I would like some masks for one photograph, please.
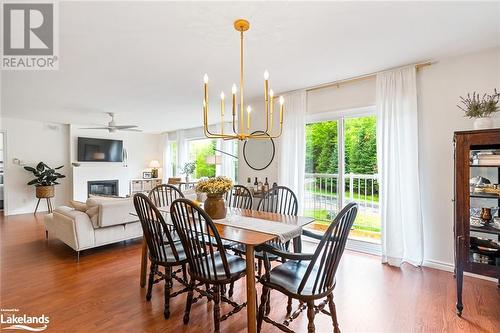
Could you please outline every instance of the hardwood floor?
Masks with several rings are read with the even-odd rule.
[[[141,240],[124,242],[83,252],[78,264],[74,251],[56,239],[44,240],[43,215],[39,214],[36,219],[30,214],[4,218],[0,216],[1,254],[0,278],[1,286],[0,305],[1,309],[18,308],[21,314],[38,315],[44,314],[50,318],[47,332],[210,332],[213,328],[211,305],[204,300],[193,305],[190,324],[182,325],[182,319],[185,303],[185,294],[171,300],[171,316],[169,320],[163,319],[163,285],[154,285],[152,302],[145,302],[145,290],[139,287]],[[498,332],[500,325],[500,292],[495,283],[465,276],[464,287],[464,314],[462,318],[457,317],[454,312],[455,284],[451,273],[427,268],[418,269],[406,264],[401,270],[380,264],[380,258],[346,251],[337,276],[337,287],[334,294],[340,326],[342,332],[465,332]],[[244,310],[221,324],[221,332],[246,332],[246,315]],[[272,304],[271,318],[280,319],[285,315],[286,297],[274,292],[271,296]],[[317,332],[330,332],[332,325],[329,317],[319,314],[315,320]],[[307,317],[304,313],[291,327],[298,332],[306,332]],[[241,282],[235,286],[235,300],[244,301],[245,285]],[[274,332],[273,326],[264,323],[263,332]],[[224,306],[220,312],[224,313],[229,309]]]

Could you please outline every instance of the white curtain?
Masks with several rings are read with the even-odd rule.
[[[177,165],[178,169],[183,168],[186,163],[191,161],[188,161],[188,144],[186,136],[185,130],[177,130],[176,134],[177,140]],[[180,175],[180,171],[178,170],[177,169],[177,175]]]
[[[299,214],[303,212],[304,192],[305,164],[305,147],[306,139],[305,135],[306,115],[306,91],[298,91],[284,95],[285,103],[285,107],[283,129],[283,133],[280,139],[280,146],[281,146],[279,160],[278,185],[283,185],[292,189],[297,196],[299,207]]]
[[[162,173],[163,177],[163,183],[167,184],[169,178],[173,177],[172,168],[173,163],[172,159],[174,158],[172,155],[169,139],[169,137],[168,133],[164,133],[166,134],[163,134],[163,161],[162,165],[163,165]]]
[[[423,261],[423,231],[420,198],[418,156],[418,125],[417,102],[416,73],[415,67],[411,66],[378,74],[376,81],[377,133],[377,148],[380,189],[380,206],[382,230],[382,262],[399,267],[404,261],[420,267]]]
[[[235,178],[235,163],[236,159],[231,156],[217,152],[216,155],[221,155],[220,175],[225,176],[231,178],[234,182],[238,181]],[[220,150],[232,155],[238,155],[233,150],[234,140],[223,140],[219,140]]]

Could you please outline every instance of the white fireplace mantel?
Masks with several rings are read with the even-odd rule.
[[[78,167],[72,167],[73,185],[73,200],[86,201],[88,197],[87,188],[87,182],[90,181],[115,180],[119,180],[118,188],[119,196],[125,196],[129,194],[129,184],[130,180],[129,169],[128,167],[124,167],[122,163],[107,163],[104,165],[82,165]]]

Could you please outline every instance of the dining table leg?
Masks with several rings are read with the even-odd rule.
[[[257,303],[257,298],[255,278],[254,248],[254,245],[246,245],[246,278],[247,300],[247,328],[249,333],[256,333],[256,325]]]
[[[141,288],[144,288],[146,284],[147,266],[148,259],[147,256],[147,245],[146,240],[147,239],[143,238],[142,246],[141,261],[140,281],[140,283]]]

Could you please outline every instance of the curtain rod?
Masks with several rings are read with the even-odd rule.
[[[305,89],[306,92],[317,90],[325,88],[332,86],[340,86],[341,84],[350,83],[367,79],[375,77],[378,74],[387,71],[393,70],[404,67],[411,66],[411,64],[409,65],[395,67],[388,69],[367,74],[362,75],[349,78],[335,81],[306,88]],[[426,67],[431,65],[436,62],[428,61],[413,64],[418,71],[421,68]]]

